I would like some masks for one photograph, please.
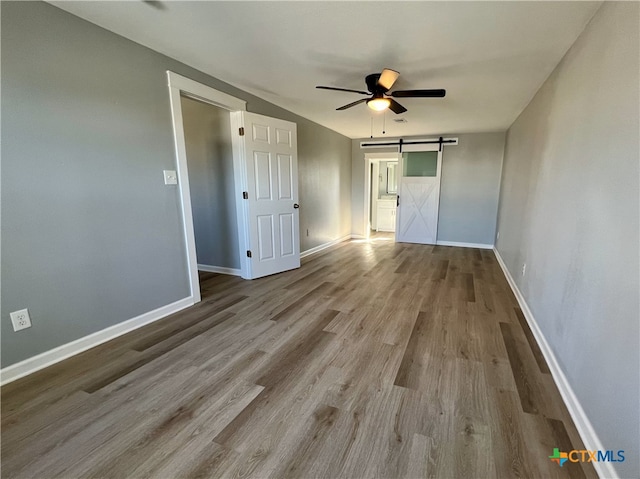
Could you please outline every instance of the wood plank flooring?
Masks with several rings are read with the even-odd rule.
[[[209,273],[201,273],[202,303],[1,388],[2,399],[2,476],[8,478],[218,478],[499,478],[597,477],[591,465],[567,463],[561,468],[549,460],[555,446],[563,450],[584,448],[525,320],[491,251],[395,243],[386,235],[376,235],[372,241],[349,241],[305,259],[300,269],[253,281]]]

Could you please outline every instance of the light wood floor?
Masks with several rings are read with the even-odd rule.
[[[193,307],[2,388],[2,476],[15,477],[155,477],[392,478],[597,477],[591,466],[567,463],[561,468],[549,460],[555,446],[564,451],[583,448],[533,337],[491,251],[393,243],[387,235],[376,235],[373,242],[349,242],[305,259],[301,269],[254,281],[207,273],[201,274],[203,302]]]

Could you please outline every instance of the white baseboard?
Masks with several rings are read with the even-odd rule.
[[[490,249],[494,249],[494,245],[490,244],[470,243],[463,242],[441,241],[436,241],[436,245],[444,246],[463,247],[467,248]]]
[[[345,235],[345,236],[312,248],[300,253],[300,259],[305,257],[321,251],[330,247],[334,245],[351,239],[354,235]]]
[[[215,266],[200,264],[197,265],[199,271],[210,272],[237,276],[241,276],[241,270],[239,269],[224,267]]]
[[[547,363],[553,378],[565,404],[574,422],[587,450],[605,450],[589,419],[581,405],[540,328],[524,298],[495,246],[493,250],[500,266],[519,304],[524,316]],[[619,477],[611,462],[591,462],[600,478],[616,479]]]
[[[194,304],[193,297],[187,297],[112,326],[73,341],[9,366],[0,370],[0,385],[4,385],[92,348],[127,333],[186,308]]]

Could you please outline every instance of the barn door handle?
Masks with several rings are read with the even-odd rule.
[[[300,208],[299,204],[295,203],[294,203],[293,207],[294,209],[298,209]]]

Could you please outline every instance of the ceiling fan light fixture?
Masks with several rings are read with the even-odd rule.
[[[391,103],[389,99],[385,98],[374,98],[367,101],[367,105],[373,110],[378,111],[382,111],[386,109],[390,106]]]
[[[396,90],[389,92],[400,74],[396,71],[386,68],[380,73],[374,73],[370,74],[365,77],[365,83],[367,86],[368,92],[357,90],[328,86],[316,86],[316,88],[321,89],[355,93],[367,96],[372,95],[370,98],[363,98],[335,109],[339,111],[345,110],[356,106],[366,102],[366,103],[371,110],[381,112],[388,109],[398,115],[406,112],[408,110],[394,99],[397,98],[443,98],[447,92],[443,89]]]

